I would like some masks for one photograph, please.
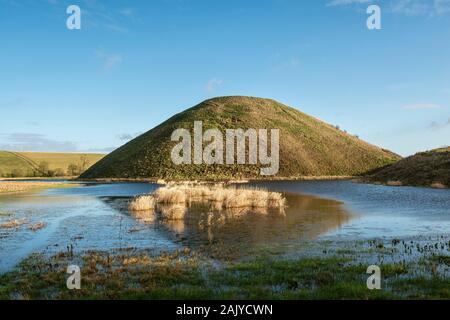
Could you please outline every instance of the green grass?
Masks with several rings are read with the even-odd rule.
[[[409,272],[415,264],[393,263],[381,264],[382,282],[382,290],[368,290],[366,284],[367,277],[366,270],[367,266],[357,263],[350,258],[346,258],[330,256],[325,258],[317,257],[287,260],[279,260],[272,258],[262,258],[241,262],[226,262],[217,267],[191,251],[183,251],[157,256],[151,256],[144,252],[132,254],[90,251],[80,256],[74,256],[69,252],[61,253],[51,258],[44,258],[40,255],[33,255],[24,261],[17,270],[0,276],[0,299],[22,298],[29,299],[364,299],[450,299],[450,279],[442,275],[414,275]],[[69,291],[66,287],[65,267],[75,263],[81,265],[81,290]]]
[[[193,130],[194,121],[202,121],[204,130],[217,127],[223,133],[228,129],[263,129],[280,129],[280,170],[277,176],[287,178],[310,176],[353,176],[388,164],[399,159],[397,155],[365,142],[343,131],[290,107],[269,99],[246,97],[222,97],[205,101],[196,106],[174,116],[148,132],[136,138],[107,156],[82,175],[82,178],[94,179],[99,178],[139,178],[180,180],[193,179],[235,179],[260,178],[259,171],[261,165],[176,165],[172,163],[170,155],[175,142],[171,142],[171,134],[176,129],[183,128]]]
[[[434,187],[446,188],[450,187],[450,147],[447,147],[418,153],[414,155],[401,160],[395,163],[369,173],[367,180],[385,183],[399,182],[402,185]]]
[[[13,153],[4,151],[0,151],[0,177],[6,175],[4,176],[11,174],[16,171],[26,173],[30,173],[33,171],[33,167],[29,163],[23,159],[18,157]]]
[[[29,159],[35,163],[39,164],[40,162],[45,161],[49,163],[49,168],[52,169],[62,168],[66,169],[69,164],[73,163],[77,164],[80,160],[80,156],[86,156],[89,162],[90,167],[104,157],[104,154],[96,154],[84,153],[86,154],[78,153],[49,153],[27,152],[21,152],[17,154],[19,154]]]
[[[0,176],[9,177],[26,177],[41,176],[39,169],[39,164],[47,161],[49,170],[55,170],[60,169],[63,171],[67,171],[68,166],[71,164],[79,164],[82,156],[86,156],[90,167],[105,156],[102,154],[92,154],[70,153],[53,153],[31,152],[14,152],[0,151]]]

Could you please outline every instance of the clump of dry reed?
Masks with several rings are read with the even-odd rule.
[[[259,213],[263,212],[267,213],[269,209],[278,209],[282,211],[286,205],[286,200],[281,193],[275,192],[270,192],[266,189],[252,188],[244,188],[226,187],[222,184],[210,185],[203,184],[197,185],[185,183],[176,185],[172,184],[159,188],[150,195],[138,196],[131,202],[129,207],[131,211],[137,212],[142,211],[150,211],[147,215],[155,216],[155,209],[160,214],[163,219],[170,220],[180,220],[184,219],[188,206],[192,203],[196,203],[209,204],[215,210],[219,211],[223,209],[241,212],[254,212]]]
[[[264,189],[254,188],[240,188],[226,187],[223,185],[195,185],[183,184],[181,185],[171,185],[160,188],[153,193],[157,203],[170,204],[178,204],[194,202],[202,202],[200,203],[214,202],[217,208],[217,203],[222,203],[222,208],[281,208],[285,206],[286,202],[281,193],[274,192],[270,192]]]
[[[403,186],[403,183],[400,181],[389,181],[385,184],[388,186]]]
[[[440,189],[446,189],[447,187],[447,186],[439,182],[436,182],[431,184],[431,188]]]
[[[31,230],[34,232],[35,232],[41,229],[45,228],[46,224],[43,222],[39,222],[37,223],[32,225],[28,228]]]
[[[185,192],[181,187],[179,188],[168,186],[166,187],[162,187],[158,189],[152,194],[158,203],[167,204],[177,204],[186,203],[187,199],[187,196]]]
[[[146,223],[151,223],[155,221],[156,219],[155,211],[153,210],[143,210],[139,211],[134,211],[133,214],[139,221]]]
[[[155,199],[153,195],[142,195],[136,197],[131,201],[129,205],[129,209],[132,211],[145,211],[154,210],[156,205],[156,203]]]
[[[187,211],[187,208],[185,204],[173,204],[169,205],[164,205],[160,206],[160,214],[163,219],[168,220],[183,220]]]
[[[1,224],[0,223],[0,228],[5,228],[7,229],[12,228],[16,228],[22,225],[27,223],[26,219],[21,219],[19,220],[15,219],[13,220],[9,220],[11,221]]]

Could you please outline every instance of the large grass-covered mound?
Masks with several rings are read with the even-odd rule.
[[[450,147],[447,147],[418,153],[412,156],[403,159],[393,164],[374,171],[368,176],[368,180],[372,181],[402,185],[423,186],[430,186],[440,188],[450,187]]]
[[[191,164],[175,165],[170,157],[172,149],[177,143],[170,140],[174,130],[184,128],[193,132],[194,121],[202,121],[204,130],[217,128],[225,135],[225,129],[280,129],[280,167],[277,177],[330,176],[357,175],[388,164],[399,159],[397,155],[365,142],[330,125],[290,107],[269,99],[236,96],[210,99],[174,116],[163,123],[119,148],[101,160],[84,173],[81,178],[85,179],[108,178],[138,178],[161,179],[216,179],[261,178],[259,168],[268,166],[259,164],[255,165],[197,165]]]

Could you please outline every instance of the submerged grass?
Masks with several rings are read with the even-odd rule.
[[[366,286],[366,266],[347,258],[333,256],[283,260],[263,257],[247,261],[225,263],[217,266],[197,253],[187,250],[153,256],[147,252],[103,252],[91,251],[79,256],[62,253],[47,259],[39,255],[33,255],[22,263],[17,270],[0,276],[0,299],[7,299],[365,299],[450,299],[450,280],[441,274],[412,277],[406,276],[411,266],[400,263],[389,264],[385,263],[380,265],[383,277],[381,290],[368,290]],[[66,285],[66,266],[75,262],[81,263],[81,290],[67,290]]]

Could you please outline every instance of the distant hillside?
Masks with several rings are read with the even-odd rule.
[[[0,151],[0,177],[34,177],[57,176],[63,176],[78,175],[105,156],[101,154],[60,153],[48,153],[26,152],[18,152]]]
[[[259,171],[260,165],[176,165],[172,163],[170,155],[175,142],[171,142],[171,134],[175,129],[186,128],[192,132],[194,121],[203,121],[204,130],[211,128],[219,128],[223,134],[226,129],[271,128],[280,128],[280,169],[277,177],[327,176],[357,175],[388,164],[399,159],[398,155],[365,142],[330,125],[290,107],[269,99],[246,97],[222,97],[205,101],[196,106],[174,116],[158,126],[116,150],[101,160],[80,176],[85,179],[106,178],[197,179],[221,179],[260,178]]]
[[[450,187],[450,147],[447,147],[424,152],[417,153],[416,155],[405,158],[393,164],[374,171],[369,174],[367,178],[369,181],[373,181],[397,185],[426,186],[432,186],[437,188]]]

